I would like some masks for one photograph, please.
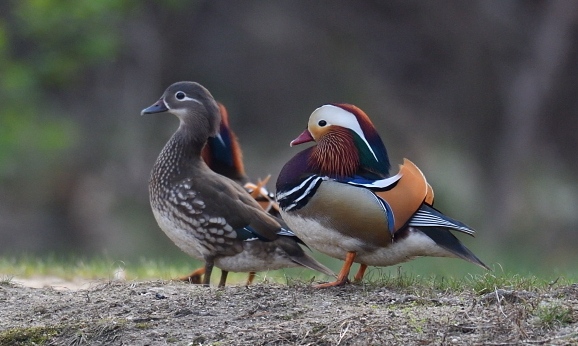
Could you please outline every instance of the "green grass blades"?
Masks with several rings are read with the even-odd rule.
[[[141,258],[136,260],[117,260],[104,257],[87,258],[73,257],[61,257],[50,255],[42,257],[27,256],[15,257],[0,257],[0,279],[7,282],[13,277],[56,277],[67,280],[78,278],[89,279],[125,279],[130,280],[143,279],[172,279],[186,274],[202,264],[196,261],[184,262],[171,262]]]
[[[90,280],[169,280],[184,276],[203,265],[201,262],[186,258],[170,259],[141,258],[130,260],[122,260],[105,257],[84,258],[72,256],[60,256],[52,255],[41,257],[27,255],[18,257],[0,257],[0,285],[10,285],[15,278],[55,277],[65,280],[85,279]],[[411,264],[404,264],[385,268],[370,267],[360,285],[379,286],[401,289],[417,294],[434,291],[439,292],[447,291],[454,292],[469,290],[481,295],[488,294],[497,289],[535,291],[577,282],[576,278],[557,274],[537,276],[531,273],[515,273],[506,271],[500,265],[495,265],[492,271],[485,271],[474,268],[470,274],[466,271],[446,272],[441,273],[422,269]],[[315,282],[332,280],[324,275],[301,267],[282,270],[257,273],[254,283],[309,284]],[[245,284],[247,277],[247,273],[229,273],[227,284]],[[212,279],[214,285],[219,281],[220,271],[214,271]],[[325,262],[336,271],[341,261]],[[353,267],[350,276],[352,278],[357,267]]]

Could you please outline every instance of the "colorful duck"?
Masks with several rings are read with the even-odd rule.
[[[406,158],[395,176],[390,176],[390,163],[385,146],[370,119],[361,109],[349,104],[329,104],[316,109],[310,116],[307,128],[301,135],[291,142],[291,146],[312,141],[317,144],[300,152],[287,162],[280,173],[276,184],[278,201],[282,217],[293,231],[309,246],[332,257],[346,260],[335,282],[319,285],[320,288],[342,285],[347,282],[350,269],[354,261],[361,264],[354,281],[361,281],[368,265],[377,266],[388,266],[407,261],[417,256],[458,257],[487,269],[489,268],[481,261],[454,236],[451,230],[473,235],[475,231],[463,223],[446,216],[433,207],[434,195],[433,190],[417,166]]]

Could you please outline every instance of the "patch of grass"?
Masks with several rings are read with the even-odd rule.
[[[452,277],[436,276],[437,275],[425,276],[419,275],[412,272],[408,272],[404,271],[403,267],[399,266],[395,268],[395,272],[391,269],[385,269],[379,268],[371,271],[367,274],[362,283],[372,288],[381,286],[403,291],[409,294],[413,294],[419,296],[427,296],[439,291],[463,291],[465,288],[464,280],[460,280]]]
[[[152,327],[151,323],[145,322],[135,323],[135,328],[143,330],[150,329]]]
[[[298,318],[304,314],[305,312],[301,310],[294,310],[288,309],[286,314],[280,316],[279,318],[283,320],[290,321],[294,320]]]
[[[490,273],[485,273],[481,275],[472,275],[466,278],[470,286],[476,293],[481,295],[492,292],[497,288],[513,290],[521,290],[532,291],[542,289],[547,287],[547,280],[540,279],[535,276],[522,276],[518,274],[509,275],[502,273],[498,274]]]
[[[176,339],[178,338],[172,336],[168,336],[166,339],[166,342],[169,343],[175,343],[179,341],[179,339]],[[205,339],[201,340],[204,341],[204,340]]]
[[[0,332],[0,345],[13,346],[42,345],[62,333],[62,328],[54,327],[41,326],[39,327],[13,328]]]
[[[0,258],[0,273],[7,275],[24,277],[39,276],[54,276],[66,279],[71,279],[75,277],[93,278],[97,278],[110,276],[113,271],[112,269],[122,264],[116,264],[112,261],[101,259],[82,259],[78,258],[74,259],[70,258],[66,259],[53,256],[49,256],[40,258],[29,256],[21,256],[23,257]]]
[[[193,270],[200,263],[192,261],[188,263],[181,262],[177,263],[172,263],[161,260],[140,259],[132,261],[117,260],[101,257],[89,258],[46,256],[41,258],[32,256],[23,256],[19,257],[0,257],[0,274],[9,277],[53,276],[69,280],[76,278],[95,279],[126,279],[130,280],[143,279],[163,279],[167,280],[187,274]]]
[[[409,314],[408,317],[408,326],[413,329],[415,333],[419,334],[423,334],[426,327],[427,319],[425,318],[416,318],[414,314]]]
[[[322,323],[316,322],[310,322],[311,326],[311,332],[313,335],[318,334],[319,334],[326,331],[328,327],[328,326]]]
[[[549,328],[566,325],[573,321],[573,311],[571,307],[558,300],[552,301],[542,301],[536,308],[533,313],[536,318],[538,323],[545,327]]]
[[[104,341],[108,343],[116,340],[120,330],[126,325],[126,320],[117,320],[115,321],[103,321],[93,326],[89,326],[84,324],[78,324],[62,326],[44,326],[17,328],[13,328],[0,332],[0,345],[5,346],[21,346],[44,345],[50,344],[56,338],[64,338],[68,339],[67,345],[77,345],[86,344],[92,340]]]
[[[12,257],[0,257],[0,285],[10,285],[13,277],[53,276],[69,280],[76,278],[110,280],[120,279],[133,280],[169,280],[184,276],[203,265],[198,261],[185,259],[173,260],[142,258],[134,260],[119,260],[106,257],[84,258],[72,256],[65,257],[52,255],[43,257],[28,256]],[[481,295],[494,291],[496,288],[533,291],[545,289],[558,285],[572,283],[571,279],[559,278],[541,278],[531,274],[516,274],[506,273],[499,265],[490,272],[483,272],[479,274],[459,274],[463,272],[441,274],[436,272],[428,273],[407,263],[398,266],[386,267],[369,267],[362,284],[369,287],[380,286],[395,288],[410,294],[429,295],[444,291],[455,292],[471,290]],[[315,281],[331,281],[332,279],[322,274],[301,268],[290,268],[283,270],[257,273],[254,283],[279,283],[291,286],[309,285]],[[227,284],[243,285],[247,278],[247,273],[229,273]],[[221,273],[217,270],[213,272],[212,283],[216,285]],[[358,267],[354,266],[350,275],[351,279]],[[334,264],[341,265],[342,261],[334,260]]]
[[[11,286],[13,285],[12,281],[14,276],[4,275],[0,277],[0,286]]]
[[[0,278],[8,278],[19,277],[28,278],[38,276],[52,276],[68,280],[77,278],[113,280],[117,279],[136,280],[170,280],[185,276],[203,265],[203,263],[192,259],[174,261],[159,259],[142,258],[134,260],[118,260],[105,257],[83,258],[72,256],[65,257],[61,256],[50,255],[43,257],[28,256],[10,257],[0,257]],[[297,277],[311,277],[312,271],[305,269],[292,269],[257,273],[254,283],[268,282],[281,283],[286,282],[286,271]],[[228,273],[227,284],[242,284],[246,282],[248,273]],[[220,270],[214,270],[211,280],[215,286],[220,278]],[[0,285],[8,283],[5,279],[1,279]]]
[[[483,295],[500,289],[537,292],[547,290],[559,286],[570,285],[572,281],[562,277],[558,277],[553,280],[538,277],[530,274],[526,275],[507,273],[498,268],[490,272],[485,272],[482,274],[469,274],[464,277],[458,277],[435,275],[425,276],[417,275],[412,272],[403,271],[403,267],[399,266],[394,271],[380,268],[370,271],[368,276],[367,274],[362,283],[370,287],[381,286],[402,290],[408,293],[420,296],[425,296],[433,294],[436,292],[455,292],[472,291],[479,295]]]
[[[99,344],[104,345],[115,344],[122,330],[126,327],[127,323],[126,319],[105,319],[90,325],[84,324],[77,324],[72,326],[68,326],[64,333],[68,340],[65,344],[70,345]]]
[[[390,270],[385,270],[382,268],[378,268],[368,271],[362,282],[370,286],[379,286],[394,287],[400,289],[414,288],[423,282],[423,278],[410,272],[403,271],[401,267],[396,267],[397,271],[395,274]]]

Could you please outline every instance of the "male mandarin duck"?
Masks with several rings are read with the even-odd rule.
[[[181,124],[161,152],[153,168],[149,185],[150,200],[153,213],[161,229],[179,248],[192,257],[204,261],[205,265],[203,284],[208,286],[214,265],[222,270],[219,286],[224,286],[228,272],[252,272],[302,266],[319,271],[328,275],[334,275],[331,271],[303,251],[296,236],[277,219],[264,211],[250,194],[234,181],[212,171],[201,157],[201,152],[209,137],[217,136],[221,118],[218,106],[209,91],[199,84],[192,82],[178,82],[168,87],[160,99],[149,107],[144,109],[140,114],[171,113],[179,118]]]
[[[242,151],[236,135],[229,125],[229,119],[226,107],[222,103],[217,102],[221,116],[221,120],[218,134],[214,137],[210,137],[201,152],[201,156],[210,169],[217,173],[229,178],[243,186],[260,205],[264,209],[274,216],[279,216],[279,208],[277,204],[274,200],[274,195],[266,190],[263,186],[269,178],[264,181],[260,181],[256,184],[251,183],[245,172],[242,157]],[[202,267],[183,277],[178,280],[198,284],[202,282],[201,277],[206,269]],[[250,272],[246,284],[249,285],[253,282],[256,272]]]
[[[473,235],[475,231],[463,223],[448,217],[433,208],[433,191],[420,170],[406,158],[395,176],[390,176],[390,163],[385,146],[368,116],[360,108],[347,104],[329,104],[316,109],[310,116],[306,130],[291,142],[291,146],[315,140],[316,145],[299,152],[282,168],[276,184],[278,201],[282,217],[293,231],[309,246],[332,257],[346,260],[335,282],[317,285],[321,288],[341,285],[347,282],[350,269],[354,261],[361,264],[354,281],[361,281],[368,265],[387,266],[403,262],[419,256],[458,257],[487,269],[490,269],[484,264],[452,234],[451,230]]]

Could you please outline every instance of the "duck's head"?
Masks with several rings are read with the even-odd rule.
[[[388,175],[390,164],[385,147],[371,120],[362,110],[355,106],[348,104],[327,104],[316,109],[310,116],[307,129],[291,142],[291,146],[313,141],[317,143],[311,155],[311,164],[318,167],[322,173],[331,176],[352,176],[358,174],[370,173],[379,176]]]
[[[201,85],[195,82],[177,82],[168,87],[158,101],[152,105],[142,110],[141,115],[167,112],[176,115],[180,120],[180,129],[185,127],[202,137],[215,137],[218,133],[221,119],[218,105],[209,91]]]

